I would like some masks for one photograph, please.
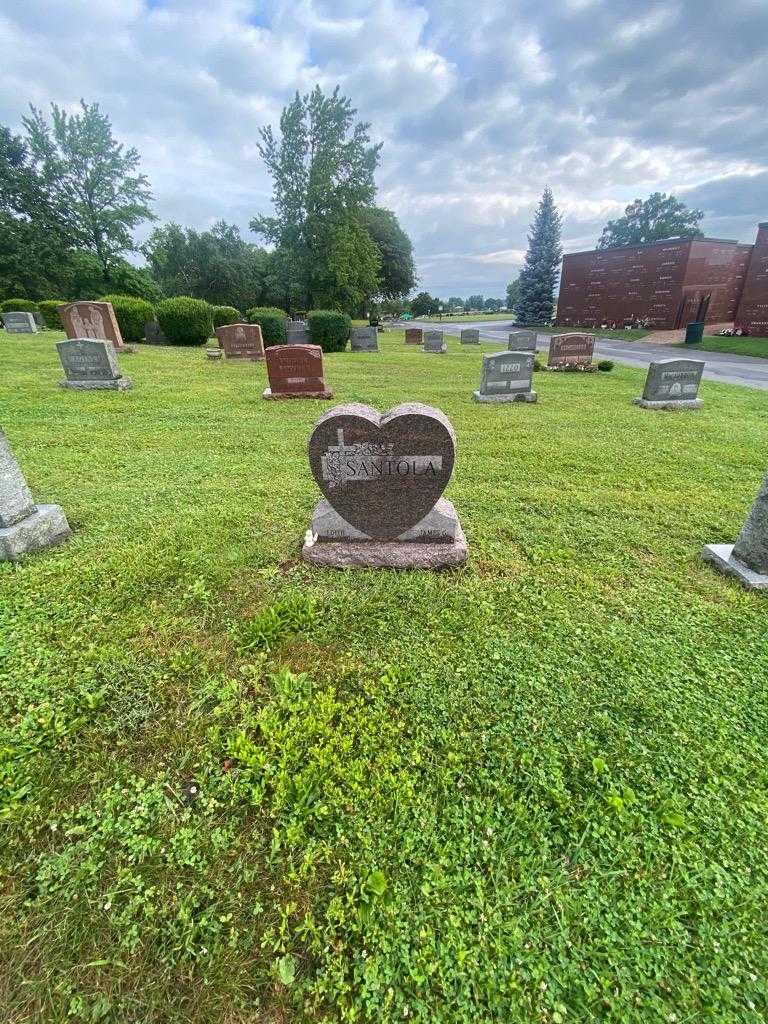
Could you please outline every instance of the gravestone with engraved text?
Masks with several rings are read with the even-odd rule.
[[[132,386],[131,379],[122,375],[114,347],[109,341],[85,338],[86,339],[73,339],[57,343],[57,350],[66,375],[65,379],[59,382],[61,387],[76,390],[129,390]]]

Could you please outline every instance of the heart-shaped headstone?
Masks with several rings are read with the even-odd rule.
[[[450,422],[440,410],[418,403],[405,403],[380,414],[371,407],[360,404],[339,405],[327,412],[317,423],[309,441],[309,458],[313,475],[325,497],[345,521],[378,541],[394,539],[415,525],[429,513],[442,494],[450,479],[455,459],[455,435]]]

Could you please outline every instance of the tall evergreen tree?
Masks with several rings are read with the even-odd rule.
[[[519,290],[514,309],[518,321],[522,324],[544,324],[551,320],[553,312],[553,298],[558,269],[562,257],[561,238],[561,217],[556,208],[551,189],[546,187],[537,209],[528,239],[529,243],[524,265],[519,277]]]

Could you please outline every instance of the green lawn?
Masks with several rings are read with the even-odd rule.
[[[709,351],[731,353],[764,358],[768,358],[768,338],[727,337],[715,336],[704,336],[700,344],[690,345],[680,344],[683,348]]]
[[[708,1021],[761,1024],[768,1013],[768,603],[698,561],[704,542],[734,539],[766,468],[768,428],[763,393],[704,381],[702,413],[656,414],[632,406],[645,374],[623,366],[606,375],[537,374],[538,405],[478,406],[471,401],[481,357],[451,338],[444,358],[405,348],[402,334],[381,337],[382,353],[326,356],[327,377],[340,401],[365,401],[382,410],[407,399],[435,404],[449,415],[459,439],[456,473],[448,490],[470,542],[469,564],[448,574],[321,570],[299,560],[300,544],[318,495],[305,454],[311,425],[333,402],[263,402],[264,366],[207,362],[201,350],[145,347],[121,362],[136,384],[132,393],[77,393],[57,389],[60,371],[51,333],[39,338],[0,336],[0,418],[39,500],[63,504],[76,534],[64,547],[0,569],[1,796],[0,1021],[234,1024],[323,1021],[443,1024]]]

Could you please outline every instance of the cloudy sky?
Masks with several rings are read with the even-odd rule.
[[[414,241],[421,286],[443,297],[479,292],[498,297],[522,264],[529,221],[544,185],[549,183],[564,217],[564,248],[569,252],[593,246],[606,219],[619,215],[628,201],[656,190],[671,190],[706,212],[705,233],[752,242],[758,220],[768,220],[768,0],[432,0],[284,0],[4,0],[0,7],[0,121],[17,128],[28,104],[75,106],[81,97],[102,103],[120,139],[138,148],[155,194],[158,217],[203,229],[219,218],[239,224],[247,238],[249,218],[270,208],[270,186],[255,145],[259,125],[275,122],[293,91],[340,84],[384,146],[378,178],[380,203],[393,209]]]

